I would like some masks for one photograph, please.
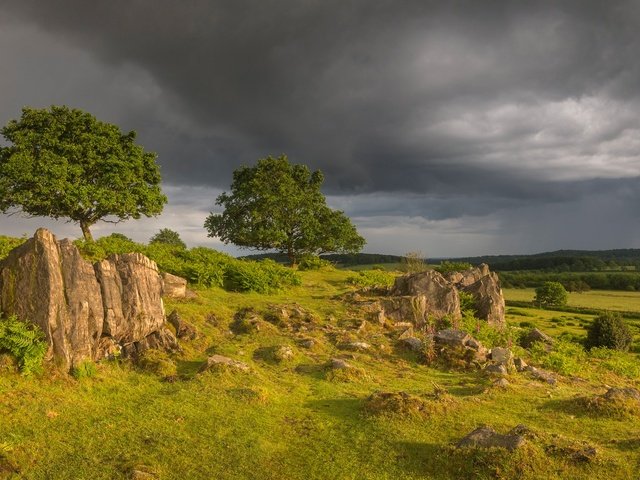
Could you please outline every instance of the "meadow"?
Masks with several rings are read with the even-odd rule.
[[[521,322],[528,321],[560,339],[565,331],[579,338],[592,317],[518,308],[508,310],[509,327],[504,335],[493,336],[485,329],[476,333],[488,345],[503,342],[532,363],[561,372],[556,386],[533,380],[524,374],[509,374],[507,389],[497,388],[479,371],[427,365],[421,355],[397,347],[397,333],[370,323],[362,327],[362,317],[341,296],[357,289],[347,281],[355,272],[326,269],[299,273],[302,284],[269,294],[229,292],[219,287],[197,287],[195,300],[166,300],[167,313],[176,309],[184,320],[198,328],[198,339],[182,342],[183,351],[170,359],[177,367],[178,377],[169,379],[122,360],[98,363],[95,374],[77,379],[51,367],[42,376],[27,378],[5,367],[0,376],[0,478],[41,479],[119,479],[138,478],[187,479],[401,479],[517,478],[628,479],[637,474],[640,421],[635,415],[604,417],[590,415],[575,402],[577,398],[605,393],[606,385],[638,387],[637,353],[588,355],[578,344],[563,344],[550,354],[530,353],[516,345]],[[364,408],[369,394],[378,391],[403,391],[427,399],[436,391],[447,391],[447,407],[425,416],[369,415]],[[533,432],[533,439],[518,451],[455,449],[455,442],[483,423],[503,433],[522,423]],[[234,316],[245,306],[262,313],[274,305],[294,305],[310,313],[314,319],[305,329],[295,332],[262,320],[253,331],[234,333]],[[223,372],[197,373],[202,362],[214,352],[245,362],[251,369],[246,373]],[[364,373],[360,378],[342,379],[330,376],[324,366],[333,357],[345,358]],[[283,344],[292,347],[294,359],[277,363],[263,352]],[[340,351],[337,345],[349,338],[370,343],[367,351]],[[596,447],[595,461],[576,461],[570,454],[585,445]],[[301,347],[301,340],[314,339],[312,348]]]

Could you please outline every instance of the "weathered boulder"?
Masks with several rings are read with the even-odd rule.
[[[521,346],[525,348],[531,348],[535,342],[539,342],[543,344],[548,347],[551,347],[554,343],[554,339],[537,328],[533,328],[532,330],[523,337],[520,342]]]
[[[461,272],[449,272],[446,276],[447,280],[459,288],[464,288],[473,284],[480,280],[482,278],[490,274],[489,267],[488,265],[483,263],[477,266]]]
[[[64,365],[70,366],[78,362],[95,356],[102,331],[103,313],[99,287],[90,264],[81,258],[72,244],[66,242],[61,249],[52,233],[44,229],[39,229],[32,238],[12,251],[0,264],[0,310],[7,314],[15,314],[21,319],[35,323],[42,329],[51,348],[49,353]]]
[[[462,291],[469,293],[474,296],[474,305],[477,317],[486,320],[490,325],[505,325],[505,301],[497,274],[491,271],[473,283],[461,287]]]
[[[488,351],[481,343],[464,331],[455,329],[445,329],[435,333],[433,337],[438,355],[444,359],[450,362],[458,360],[467,364],[476,363],[481,363],[486,361]]]
[[[170,323],[174,328],[176,333],[176,337],[180,339],[187,339],[192,340],[197,338],[197,332],[196,328],[192,325],[184,321],[176,310],[173,310],[167,318],[168,323]]]
[[[493,428],[486,427],[480,427],[471,432],[458,442],[457,447],[460,448],[470,447],[481,448],[503,448],[512,451],[523,445],[525,441],[525,437],[512,431],[505,435],[497,433]]]
[[[616,387],[612,387],[602,396],[609,400],[634,400],[640,402],[640,392],[638,389],[631,387],[622,387],[624,388]]]
[[[435,344],[442,345],[447,345],[445,346],[464,348],[467,344],[472,338],[467,332],[461,330],[453,329],[447,329],[438,331],[434,336]]]
[[[187,294],[187,280],[181,277],[166,272],[162,272],[162,294],[170,298],[185,298]]]
[[[162,300],[162,284],[156,263],[139,253],[129,253],[131,254],[113,255],[95,265],[96,274],[102,290],[103,302],[105,311],[104,332],[122,344],[127,344],[141,341],[147,336],[159,330],[165,323],[164,308]]]
[[[45,229],[38,229],[33,238],[12,251],[0,264],[0,310],[8,314],[16,314],[20,319],[35,323],[43,330],[50,347],[49,355],[63,366],[71,367],[84,360],[96,360],[121,353],[139,352],[147,348],[177,348],[175,337],[164,328],[165,320],[162,298],[162,281],[155,263],[139,253],[112,256],[94,265],[83,259],[75,245],[67,239],[58,242],[53,234]]]
[[[530,373],[531,377],[537,380],[545,382],[551,385],[556,385],[557,381],[555,377],[550,373],[544,370],[531,366],[527,366],[524,370]]]
[[[423,325],[430,319],[441,319],[445,317],[452,319],[461,319],[460,304],[457,290],[438,272],[430,270],[396,278],[394,285],[390,292],[390,297],[382,299],[382,305],[385,317],[397,321],[410,321],[418,325]]]
[[[411,336],[407,336],[409,337],[400,338],[398,343],[409,350],[417,352],[422,351],[424,344],[421,339]]]

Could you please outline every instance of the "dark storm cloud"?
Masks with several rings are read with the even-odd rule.
[[[336,204],[368,226],[374,218],[422,218],[431,229],[450,219],[484,219],[499,212],[505,218],[545,211],[552,216],[560,204],[581,212],[595,195],[599,211],[608,211],[633,192],[640,176],[640,64],[636,59],[640,46],[640,3],[636,1],[383,1],[291,0],[269,1],[60,1],[6,0],[0,3],[0,40],[21,45],[0,53],[1,60],[23,76],[8,85],[24,103],[44,105],[57,101],[79,105],[140,133],[141,143],[158,152],[165,181],[177,189],[171,197],[178,209],[190,206],[204,216],[215,198],[206,188],[227,189],[233,169],[268,154],[287,153],[291,159],[325,171],[327,191]],[[0,101],[2,122],[18,114],[7,99]],[[621,222],[633,221],[633,214],[625,208]],[[492,221],[496,228],[506,228],[504,222]]]

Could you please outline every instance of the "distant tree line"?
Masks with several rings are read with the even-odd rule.
[[[630,272],[594,272],[590,273],[586,272],[582,273],[568,272],[564,273],[542,272],[509,272],[501,271],[499,274],[504,288],[535,288],[540,286],[547,282],[560,282],[568,291],[575,292],[583,292],[591,289],[633,291],[640,291],[640,273]]]

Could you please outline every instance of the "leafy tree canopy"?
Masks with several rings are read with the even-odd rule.
[[[276,250],[287,255],[293,266],[302,255],[317,255],[330,252],[355,253],[362,249],[365,242],[349,219],[343,212],[330,209],[326,204],[326,199],[320,191],[324,178],[320,171],[311,172],[306,166],[293,164],[284,155],[277,158],[269,157],[262,159],[253,167],[242,167],[234,171],[231,193],[223,192],[215,202],[224,208],[223,214],[211,214],[204,223],[210,237],[217,236],[226,243],[232,243],[241,247],[263,250]]]
[[[568,293],[562,284],[558,282],[544,282],[543,285],[535,289],[535,294],[534,303],[535,303],[541,306],[562,306],[566,304],[568,299]]]
[[[160,188],[161,177],[154,153],[146,152],[134,142],[136,135],[134,131],[124,134],[117,126],[99,121],[91,114],[64,106],[53,106],[49,109],[24,108],[20,119],[10,121],[0,132],[11,145],[0,149],[0,210],[4,212],[15,209],[32,216],[46,216],[54,218],[67,218],[80,224],[85,239],[92,240],[90,227],[100,220],[116,223],[127,219],[158,215],[167,201]]]
[[[150,241],[151,244],[156,243],[164,244],[168,245],[175,246],[182,248],[186,248],[186,244],[180,237],[179,233],[167,228],[165,228],[160,230],[157,234],[152,237]]]

